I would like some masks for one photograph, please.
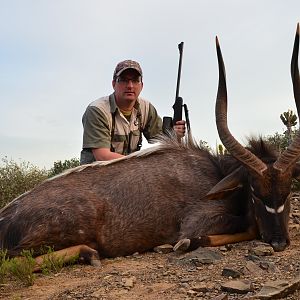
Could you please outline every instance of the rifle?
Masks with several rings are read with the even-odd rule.
[[[188,132],[190,131],[190,124],[187,105],[183,103],[183,98],[179,96],[180,83],[181,75],[181,68],[182,64],[183,48],[184,42],[182,42],[178,44],[179,54],[179,62],[177,80],[175,102],[172,107],[174,111],[173,119],[170,117],[164,117],[163,120],[163,133],[168,134],[177,121],[182,120],[182,108],[184,109],[185,115],[186,124]]]

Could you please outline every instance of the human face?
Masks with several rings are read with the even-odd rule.
[[[132,69],[128,69],[123,72],[122,72],[120,76],[115,79],[112,83],[115,93],[116,100],[118,105],[123,105],[132,103],[136,103],[135,102],[139,95],[142,90],[143,86],[142,80],[140,75],[136,70]]]

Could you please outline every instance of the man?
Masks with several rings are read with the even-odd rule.
[[[153,105],[148,101],[139,96],[143,88],[143,75],[142,70],[138,62],[130,60],[126,60],[118,63],[114,71],[112,83],[114,93],[109,96],[103,97],[91,103],[87,108],[82,119],[84,131],[83,134],[83,149],[81,152],[80,164],[85,164],[90,163],[96,160],[108,160],[118,158],[131,153],[135,151],[140,150],[142,141],[142,133],[148,141],[162,132],[162,121]],[[182,138],[185,133],[185,120],[177,122],[173,128],[176,133],[178,138]]]

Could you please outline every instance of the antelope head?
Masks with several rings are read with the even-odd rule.
[[[256,220],[256,225],[263,241],[271,244],[275,251],[283,251],[289,243],[288,224],[289,212],[290,208],[289,201],[292,179],[300,176],[300,168],[297,162],[300,157],[300,134],[299,132],[288,148],[273,162],[264,162],[238,142],[229,131],[227,123],[227,93],[225,68],[218,39],[216,36],[216,45],[218,61],[219,75],[219,80],[215,111],[217,128],[219,136],[226,149],[248,170],[248,174],[250,197],[253,203],[254,216]],[[294,44],[293,52],[291,62],[291,75],[293,84],[294,96],[299,117],[300,115],[300,84],[298,64],[299,40],[299,25],[298,23]],[[230,185],[235,185],[233,180]]]

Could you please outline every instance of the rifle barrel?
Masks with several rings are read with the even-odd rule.
[[[177,81],[176,90],[176,94],[175,101],[178,98],[179,94],[180,85],[181,73],[182,58],[183,54],[183,50],[184,42],[180,42],[182,43],[178,44],[179,54],[179,61],[178,72]]]

